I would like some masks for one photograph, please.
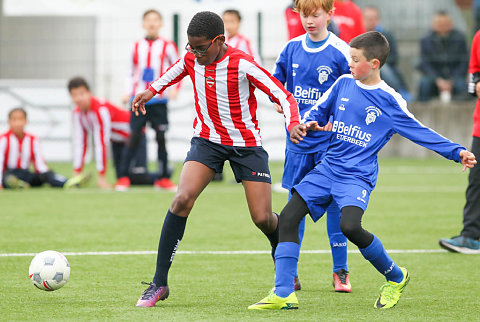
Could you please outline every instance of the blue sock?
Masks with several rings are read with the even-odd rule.
[[[327,231],[331,248],[332,257],[333,261],[333,272],[336,272],[341,269],[348,271],[347,258],[347,239],[342,232],[340,226],[340,210],[334,200],[327,209],[327,215],[326,219],[327,225]]]
[[[300,245],[292,242],[280,242],[276,248],[275,257],[275,294],[280,297],[288,297],[294,290],[294,278],[298,262],[299,255],[300,249]]]
[[[298,230],[299,236],[299,243],[300,247],[301,247],[305,231],[305,229],[306,215],[302,220],[299,225],[299,232]],[[295,276],[298,276],[298,265],[296,265],[295,272]],[[298,258],[297,259],[298,261]]]
[[[365,248],[359,249],[362,254],[364,258],[371,262],[372,265],[382,274],[386,277],[387,281],[391,281],[399,283],[403,280],[403,274],[399,267],[395,263],[387,253],[382,244],[380,240],[375,236],[371,244]]]

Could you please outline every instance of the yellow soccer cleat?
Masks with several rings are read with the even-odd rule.
[[[277,296],[273,291],[270,291],[269,295],[257,303],[249,306],[248,309],[253,310],[283,310],[298,309],[298,300],[294,291],[289,296],[285,298]]]
[[[401,267],[400,268],[404,276],[403,280],[399,283],[394,282],[392,281],[388,281],[381,287],[380,291],[380,295],[374,305],[374,308],[385,309],[392,308],[398,303],[399,299],[403,292],[410,279],[408,272],[405,268]]]
[[[91,173],[87,173],[85,174],[80,174],[75,176],[71,178],[66,181],[63,187],[64,189],[68,189],[76,187],[77,188],[85,186],[88,182],[91,179],[92,175]]]

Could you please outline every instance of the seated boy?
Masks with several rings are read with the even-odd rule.
[[[387,309],[396,305],[409,280],[409,275],[406,269],[398,266],[390,257],[377,237],[364,229],[360,222],[368,204],[370,195],[376,184],[378,169],[377,154],[395,132],[450,159],[463,164],[463,169],[472,168],[476,163],[475,156],[463,147],[448,140],[422,124],[408,111],[405,100],[380,78],[380,69],[386,61],[389,51],[388,42],[382,34],[374,30],[356,37],[350,43],[350,52],[352,60],[349,64],[352,74],[341,76],[304,117],[303,124],[296,125],[291,131],[291,139],[295,144],[303,140],[309,130],[331,130],[333,134],[325,158],[296,185],[292,189],[292,197],[283,210],[279,218],[279,241],[275,255],[275,289],[265,298],[248,309],[298,309],[298,302],[294,290],[294,277],[300,250],[298,235],[299,223],[308,212],[315,222],[320,218],[312,214],[322,214],[331,202],[335,201],[341,210],[340,226],[343,233],[350,241],[358,247],[361,253],[386,279],[386,283],[382,287],[379,297],[374,304],[374,308]],[[333,125],[322,127],[327,124],[330,116],[333,116]]]
[[[19,107],[11,110],[8,114],[9,130],[5,133],[0,135],[0,166],[2,167],[0,173],[0,190],[4,187],[12,189],[19,188],[37,187],[47,183],[53,187],[61,187],[68,188],[85,184],[89,179],[91,175],[81,175],[68,179],[50,170],[45,162],[41,152],[39,140],[33,135],[24,131],[27,121],[27,114],[25,110]],[[32,164],[35,172],[28,171]]]
[[[118,171],[123,153],[130,134],[129,122],[130,118],[130,112],[114,106],[108,102],[98,99],[91,94],[88,84],[82,77],[75,77],[70,80],[68,84],[68,89],[72,99],[76,106],[73,112],[74,148],[74,173],[79,175],[82,171],[88,143],[88,133],[92,134],[95,147],[94,150],[98,174],[97,185],[101,188],[109,188],[110,186],[106,179],[107,157],[107,148],[110,140],[111,142],[114,165],[118,177]],[[153,177],[147,173],[146,156],[146,148],[145,135],[141,141],[141,148],[136,155],[135,164],[135,168],[129,167],[132,171],[128,172],[133,184],[154,184]]]

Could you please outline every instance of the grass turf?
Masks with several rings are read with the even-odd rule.
[[[135,308],[134,304],[145,287],[139,281],[151,281],[156,255],[68,256],[72,268],[70,280],[64,288],[54,292],[40,292],[28,280],[28,267],[31,257],[0,257],[0,320],[280,320],[474,320],[478,320],[478,291],[480,287],[480,256],[440,253],[391,254],[397,263],[410,269],[411,281],[397,307],[382,312],[372,308],[384,278],[358,254],[349,254],[348,260],[353,290],[352,294],[335,294],[331,285],[331,256],[327,254],[301,254],[299,272],[303,288],[298,294],[300,310],[285,312],[250,312],[246,307],[264,297],[273,284],[273,265],[268,254],[237,255],[177,254],[169,276],[171,296],[151,309]],[[132,189],[127,193],[96,190],[93,183],[88,188],[69,191],[48,188],[0,192],[0,253],[34,253],[49,249],[66,252],[156,250],[164,215],[174,193],[156,191],[146,187]],[[381,162],[379,179],[363,221],[364,227],[379,237],[387,249],[438,249],[438,238],[454,236],[460,231],[467,175],[462,173],[459,165],[440,159],[418,160],[386,159]],[[221,183],[212,183],[199,198],[192,212],[180,250],[268,250],[268,242],[250,221],[241,185],[231,183],[231,171],[226,167],[227,178]],[[308,221],[302,250],[329,249],[325,220],[321,219],[317,224]],[[274,211],[280,212],[288,197],[284,194],[273,193]],[[283,165],[279,163],[271,163],[273,181],[280,182]],[[52,167],[64,175],[70,172],[70,164],[57,164]]]

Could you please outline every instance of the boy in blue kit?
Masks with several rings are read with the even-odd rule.
[[[303,116],[341,75],[350,73],[349,66],[350,57],[348,44],[326,29],[333,14],[335,0],[295,0],[295,11],[299,12],[302,23],[306,33],[289,41],[277,59],[273,74],[282,84],[286,84],[286,89],[293,94],[298,103],[301,116]],[[327,149],[331,136],[331,132],[311,132],[298,144],[291,143],[287,130],[287,138],[282,186],[289,190],[301,181],[305,175],[319,163]],[[327,209],[327,228],[333,259],[333,285],[336,292],[351,292],[352,288],[349,282],[347,260],[347,239],[340,230],[340,210],[334,201]],[[305,218],[300,222],[299,233],[299,244],[301,245],[305,228]],[[301,290],[298,274],[295,274],[295,290]],[[314,214],[319,217],[324,213]]]
[[[314,222],[320,218],[314,214],[321,214],[332,201],[336,202],[341,210],[341,229],[347,238],[358,247],[361,253],[387,280],[381,289],[380,295],[373,307],[385,309],[395,306],[409,280],[407,269],[398,266],[390,257],[377,237],[362,228],[361,220],[368,203],[370,194],[376,184],[378,169],[377,154],[395,132],[450,159],[463,164],[463,170],[473,167],[477,162],[474,155],[463,147],[448,140],[422,124],[408,111],[405,100],[380,78],[380,69],[385,62],[389,52],[388,42],[380,32],[372,31],[356,37],[350,43],[351,62],[350,67],[352,74],[341,76],[304,117],[303,123],[294,127],[291,132],[291,140],[295,143],[302,142],[308,131],[331,130],[333,136],[324,159],[297,185],[292,188],[292,197],[283,210],[279,218],[279,242],[275,254],[276,265],[275,288],[267,297],[249,307],[249,309],[298,309],[298,302],[294,290],[293,280],[298,260],[299,253],[298,226],[304,216],[309,212]],[[333,117],[333,126],[324,126],[330,117]]]

